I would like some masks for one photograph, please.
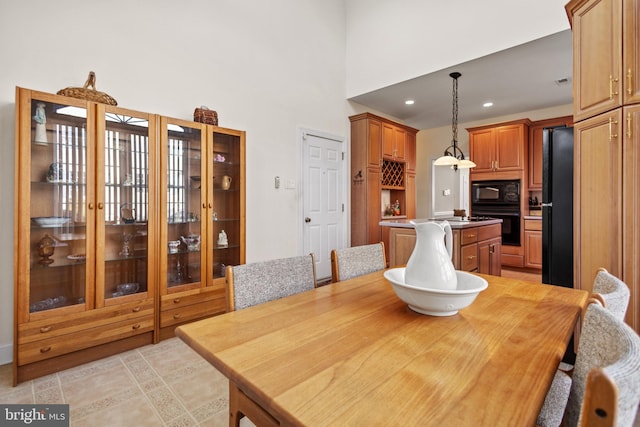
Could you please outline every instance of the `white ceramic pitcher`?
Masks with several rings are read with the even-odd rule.
[[[453,290],[457,289],[457,278],[455,269],[451,260],[453,243],[451,226],[447,221],[433,222],[410,221],[416,232],[416,243],[405,269],[405,281],[407,285],[432,289]]]

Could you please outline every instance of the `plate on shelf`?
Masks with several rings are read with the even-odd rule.
[[[31,220],[41,227],[59,227],[65,224],[71,220],[67,217],[60,217],[52,216],[50,217],[33,217]]]
[[[67,259],[77,261],[83,261],[86,259],[86,255],[84,254],[73,254],[67,256]]]

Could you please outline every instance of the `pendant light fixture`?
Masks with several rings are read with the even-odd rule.
[[[453,80],[452,125],[452,145],[447,148],[442,156],[437,159],[434,163],[435,166],[451,166],[455,171],[459,168],[471,168],[476,167],[475,163],[466,159],[462,151],[458,146],[457,136],[458,108],[458,79],[462,74],[458,72],[453,72],[449,74]]]

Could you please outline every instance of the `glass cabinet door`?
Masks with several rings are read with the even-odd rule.
[[[153,288],[152,273],[149,262],[153,255],[150,241],[152,237],[154,196],[150,183],[154,181],[154,154],[151,142],[155,137],[155,118],[151,115],[102,105],[97,108],[99,140],[102,136],[97,152],[97,246],[96,279],[97,305],[102,301],[107,305],[129,296],[150,293]]]
[[[93,134],[92,129],[88,124],[88,103],[79,101],[73,105],[66,104],[64,98],[22,90],[20,94],[20,129],[15,130],[21,134],[20,153],[20,175],[17,192],[28,194],[28,209],[23,205],[17,206],[21,221],[28,230],[28,249],[19,242],[21,249],[17,259],[21,270],[19,276],[27,278],[28,282],[21,292],[21,297],[28,300],[29,314],[37,313],[74,305],[84,305],[87,301],[88,266],[93,253],[87,242],[91,240],[91,228],[87,225],[93,222],[92,213],[87,211],[87,203],[91,195],[91,169]]]
[[[226,266],[244,263],[244,175],[244,133],[224,130],[212,130],[210,138],[209,168],[210,166],[209,183],[212,190],[210,198],[213,202],[211,215],[212,243],[209,254],[212,280],[224,278]]]
[[[206,175],[206,136],[201,125],[194,123],[162,117],[161,122],[161,214],[161,248],[160,281],[164,283],[163,292],[170,293],[207,285],[203,275],[206,260],[202,258],[206,244],[206,230],[203,218],[206,214],[206,183],[203,179]]]

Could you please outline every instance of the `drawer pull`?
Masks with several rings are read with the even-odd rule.
[[[46,327],[41,327],[40,329],[40,333],[46,333],[50,331],[51,331],[52,327],[50,326],[44,326]]]
[[[141,325],[138,322],[136,325],[135,323],[132,327],[133,330],[135,330],[139,329]]]
[[[181,299],[180,298],[176,298],[172,301],[176,304],[177,304],[181,302]]]
[[[476,257],[472,255],[467,257],[468,260],[472,260],[476,258]]]
[[[46,353],[50,351],[51,350],[51,346],[46,346],[48,347],[44,347],[40,349],[40,353]]]
[[[181,318],[182,317],[181,314],[174,314],[173,317],[174,320],[177,320]]]
[[[132,311],[132,312],[136,313],[140,311],[141,308],[138,306],[137,306],[133,308]]]

